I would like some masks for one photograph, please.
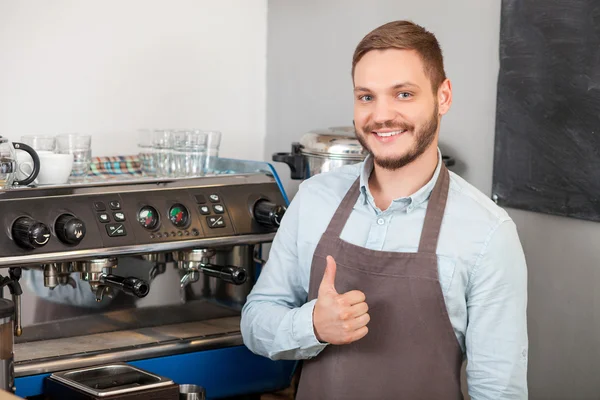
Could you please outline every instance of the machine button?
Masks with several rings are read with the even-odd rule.
[[[213,205],[213,209],[215,213],[219,214],[223,214],[224,212],[224,207],[220,204],[215,204],[217,205]]]
[[[99,213],[97,216],[99,221],[103,223],[105,223],[110,222],[110,218],[108,214],[106,213]]]
[[[125,221],[125,217],[124,213],[120,212],[115,212],[114,214],[113,212],[113,216],[116,222],[121,222]]]
[[[220,202],[220,197],[216,194],[213,194],[209,195],[209,198],[211,202],[216,203]]]
[[[208,216],[210,217],[205,217],[207,218],[207,222],[210,228],[218,228],[225,227],[225,222],[223,216]]]
[[[122,236],[126,236],[126,231],[124,225],[120,223],[115,223],[107,225],[106,224],[106,229],[109,236],[112,237]]]
[[[199,236],[200,232],[196,229],[192,229],[192,235],[195,236]]]
[[[179,231],[178,230],[177,235],[181,237],[182,235],[183,237],[183,232],[181,231]]]
[[[202,204],[206,203],[206,199],[204,195],[202,195],[198,194],[200,195],[195,195],[196,201],[198,204]]]
[[[121,209],[121,205],[119,201],[110,201],[109,204],[109,208],[110,206],[111,210],[119,210]]]
[[[101,202],[94,202],[94,207],[96,211],[105,211],[106,209],[105,204]]]
[[[209,206],[201,206],[200,205],[199,210],[202,215],[210,215],[211,213]]]
[[[56,220],[55,227],[55,231],[60,241],[66,244],[73,245],[79,244],[83,239],[86,233],[85,225],[83,221],[70,214],[63,214]]]

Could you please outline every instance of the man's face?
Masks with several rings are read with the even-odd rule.
[[[437,138],[440,116],[447,111],[446,103],[440,107],[438,95],[433,93],[430,80],[426,74],[420,56],[415,51],[407,50],[388,49],[370,51],[356,64],[354,76],[354,120],[357,137],[363,147],[373,155],[375,163],[385,169],[394,170],[403,167],[416,159],[435,142]],[[449,82],[445,81],[440,90],[449,89]]]

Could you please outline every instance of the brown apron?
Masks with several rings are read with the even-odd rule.
[[[417,253],[405,253],[370,250],[344,241],[339,237],[360,193],[359,178],[348,191],[317,246],[312,263],[308,296],[310,301],[316,298],[326,265],[326,256],[332,255],[337,265],[335,287],[339,294],[357,289],[365,293],[371,319],[368,325],[369,331],[365,337],[348,345],[328,345],[318,356],[303,363],[297,398],[301,400],[373,399],[448,400],[462,399],[460,376],[462,361],[462,352],[450,322],[438,277],[436,249],[449,188],[449,172],[444,165],[430,197]]]

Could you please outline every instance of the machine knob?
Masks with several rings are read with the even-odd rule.
[[[86,231],[85,225],[82,220],[79,219],[70,214],[63,214],[56,220],[55,227],[56,234],[60,241],[66,244],[73,245],[79,244],[84,238]]]
[[[259,224],[266,226],[275,228],[279,227],[281,221],[286,210],[286,207],[272,203],[263,199],[256,202],[254,206],[253,213],[254,217]]]
[[[13,240],[20,246],[27,249],[33,249],[41,247],[47,244],[51,237],[51,233],[48,227],[43,223],[36,221],[29,217],[21,217],[15,221],[12,227],[12,232]]]

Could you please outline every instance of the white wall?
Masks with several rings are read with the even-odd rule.
[[[54,134],[65,132],[91,133],[93,137],[93,156],[136,154],[136,128],[186,128],[217,129],[223,132],[221,154],[226,157],[262,159],[266,116],[266,0],[172,0],[168,1],[138,0],[68,1],[0,0],[0,134],[17,142],[24,133]],[[23,300],[23,322],[26,326],[32,322],[34,296],[24,295]]]
[[[461,165],[454,169],[485,193],[491,197],[497,79],[499,64],[499,40],[501,1],[463,0],[371,0],[308,0],[292,2],[270,0],[268,22],[267,135],[265,157],[276,151],[289,151],[290,143],[297,140],[309,129],[352,124],[352,84],[350,74],[352,52],[362,37],[380,24],[397,19],[412,19],[437,34],[444,52],[447,72],[453,84],[454,104],[442,121],[441,134],[442,149],[459,160]],[[529,372],[530,400],[597,399],[600,392],[600,317],[600,299],[597,288],[600,283],[600,245],[600,226],[596,223],[510,209],[509,213],[517,224],[528,262],[529,278],[529,333],[530,337]],[[289,178],[289,168],[282,164],[276,169]],[[297,185],[288,179],[286,185],[291,193]]]
[[[24,134],[33,133],[52,134],[66,132],[93,133],[93,155],[136,154],[136,128],[188,128],[215,129],[223,131],[222,156],[262,160],[265,131],[266,0],[126,0],[81,1],[73,0],[36,1],[32,0],[0,0],[0,134],[16,141]]]

